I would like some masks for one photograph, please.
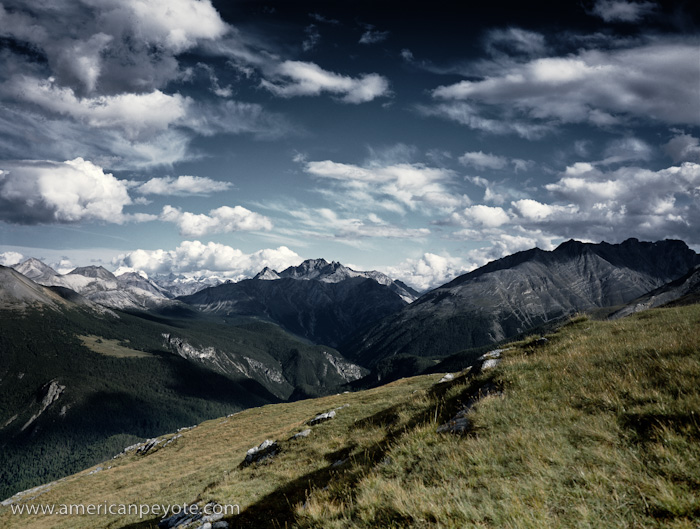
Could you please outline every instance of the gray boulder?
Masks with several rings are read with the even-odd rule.
[[[249,449],[244,460],[241,465],[244,467],[273,457],[278,453],[280,449],[278,443],[272,440],[264,440],[259,446]]]

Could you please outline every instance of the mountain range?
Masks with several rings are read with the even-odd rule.
[[[35,282],[44,286],[55,286],[68,288],[80,294],[91,301],[113,308],[124,309],[148,309],[171,303],[172,296],[169,292],[139,273],[131,272],[116,276],[111,272],[100,266],[79,267],[67,274],[60,274],[47,265],[35,258],[31,258],[13,267],[18,271]]]
[[[679,299],[697,298],[700,257],[682,241],[641,242],[631,238],[621,244],[565,242],[551,252],[535,248],[494,261],[420,296],[415,290],[378,272],[358,272],[335,262],[313,259],[279,272],[266,268],[253,278],[214,286],[177,277],[151,278],[137,270],[114,274],[102,267],[87,266],[62,275],[34,258],[10,268],[0,267],[0,470],[0,496],[55,478],[113,455],[126,444],[195,422],[263,404],[340,392],[455,365],[464,367],[484,352],[484,348],[557,322],[574,313],[595,311],[627,313]],[[184,284],[194,293],[177,296]]]
[[[357,272],[336,262],[330,263],[322,259],[306,260],[298,267],[291,267],[279,273],[266,268],[252,279],[208,288],[191,295],[177,299],[201,312],[230,318],[251,317],[273,322],[290,332],[316,343],[321,343],[336,347],[354,333],[372,323],[401,309],[416,298],[416,292],[378,272]]]
[[[700,256],[681,241],[667,240],[652,243],[629,239],[619,244],[566,241],[551,252],[536,248],[514,254],[492,262],[427,293],[397,313],[382,320],[341,347],[341,351],[352,360],[369,367],[383,360],[399,355],[443,358],[459,351],[495,343],[575,313],[624,304],[683,275],[700,262]]]

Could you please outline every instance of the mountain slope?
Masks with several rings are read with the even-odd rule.
[[[58,310],[67,305],[67,301],[57,293],[50,289],[37,284],[22,274],[13,269],[0,265],[0,309],[24,309],[34,307],[51,308],[49,309]]]
[[[656,310],[609,323],[576,318],[539,346],[530,339],[509,345],[494,368],[485,363],[442,383],[440,374],[405,379],[368,391],[250,409],[230,417],[209,421],[176,436],[170,433],[148,454],[132,452],[0,506],[0,525],[9,529],[103,529],[144,529],[156,527],[161,517],[157,513],[56,516],[12,513],[36,505],[84,504],[187,505],[211,502],[230,508],[225,518],[230,527],[275,527],[368,529],[374,527],[594,527],[604,529],[623,527],[693,527],[697,521],[700,449],[697,417],[700,335],[697,331],[700,306]],[[242,465],[247,450],[267,439],[277,441],[278,453],[259,464]],[[465,435],[437,432],[440,425],[453,424],[456,414],[462,414]],[[316,425],[306,425],[317,413],[333,410],[336,417]],[[307,437],[292,437],[309,428]]]
[[[613,313],[610,318],[615,319],[633,314],[633,313],[668,304],[684,304],[697,303],[700,299],[700,267],[696,266],[690,270],[687,274],[676,280],[666,284],[634,300],[621,309]]]
[[[101,308],[64,287],[43,288],[10,268],[0,267],[0,496],[70,473],[110,456],[134,441],[216,416],[280,400],[337,391],[343,385],[362,376],[366,371],[346,361],[333,349],[305,344],[273,325],[260,323],[241,326],[225,325],[203,319],[169,319],[141,312],[140,316]]]
[[[591,244],[569,241],[550,252],[535,248],[500,259],[462,276],[426,294],[398,313],[387,318],[342,346],[341,350],[347,357],[367,366],[399,354],[444,357],[461,350],[496,342],[576,312],[623,304],[684,274],[691,267],[700,262],[700,257],[681,241],[664,241],[649,243],[631,239],[619,244]]]
[[[312,279],[287,277],[273,280],[263,279],[253,279],[217,286],[178,299],[205,313],[227,317],[253,317],[276,323],[286,330],[314,342],[335,346],[359,329],[403,308],[407,304],[399,295],[386,286],[363,276],[349,277],[336,281],[324,281],[317,279],[317,274]]]

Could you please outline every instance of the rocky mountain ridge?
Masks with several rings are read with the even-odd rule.
[[[324,344],[334,347],[357,330],[401,309],[407,304],[403,298],[388,287],[362,275],[337,281],[325,281],[284,277],[274,280],[252,279],[205,289],[192,295],[177,299],[203,313],[226,318],[252,318],[277,324],[287,331],[319,344]]]
[[[368,367],[383,359],[403,355],[446,357],[461,350],[497,342],[576,312],[624,304],[686,273],[688,269],[700,263],[700,257],[682,241],[667,240],[651,243],[630,239],[620,244],[565,242],[551,252],[535,248],[494,261],[472,272],[465,274],[426,294],[397,313],[380,322],[367,332],[353,338],[340,349],[348,357]]]
[[[38,284],[49,287],[60,287],[73,290],[88,300],[111,308],[124,309],[149,309],[174,303],[170,294],[165,290],[152,281],[143,277],[137,273],[128,273],[118,276],[100,266],[89,266],[77,268],[66,274],[60,274],[44,263],[31,257],[13,268]]]
[[[349,279],[359,277],[371,279],[380,284],[388,287],[409,304],[420,296],[417,291],[399,281],[395,281],[383,273],[376,271],[356,271],[335,261],[329,262],[323,258],[306,260],[298,266],[291,266],[281,272],[276,271],[266,267],[258,274],[253,279],[273,280],[283,278],[288,278],[300,280],[315,280],[327,283],[337,283]]]

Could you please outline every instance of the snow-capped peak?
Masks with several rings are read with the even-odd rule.
[[[149,276],[142,270],[137,269],[130,267],[125,266],[121,266],[115,270],[114,274],[117,278],[125,274],[136,274],[143,278],[143,279],[148,280]]]

